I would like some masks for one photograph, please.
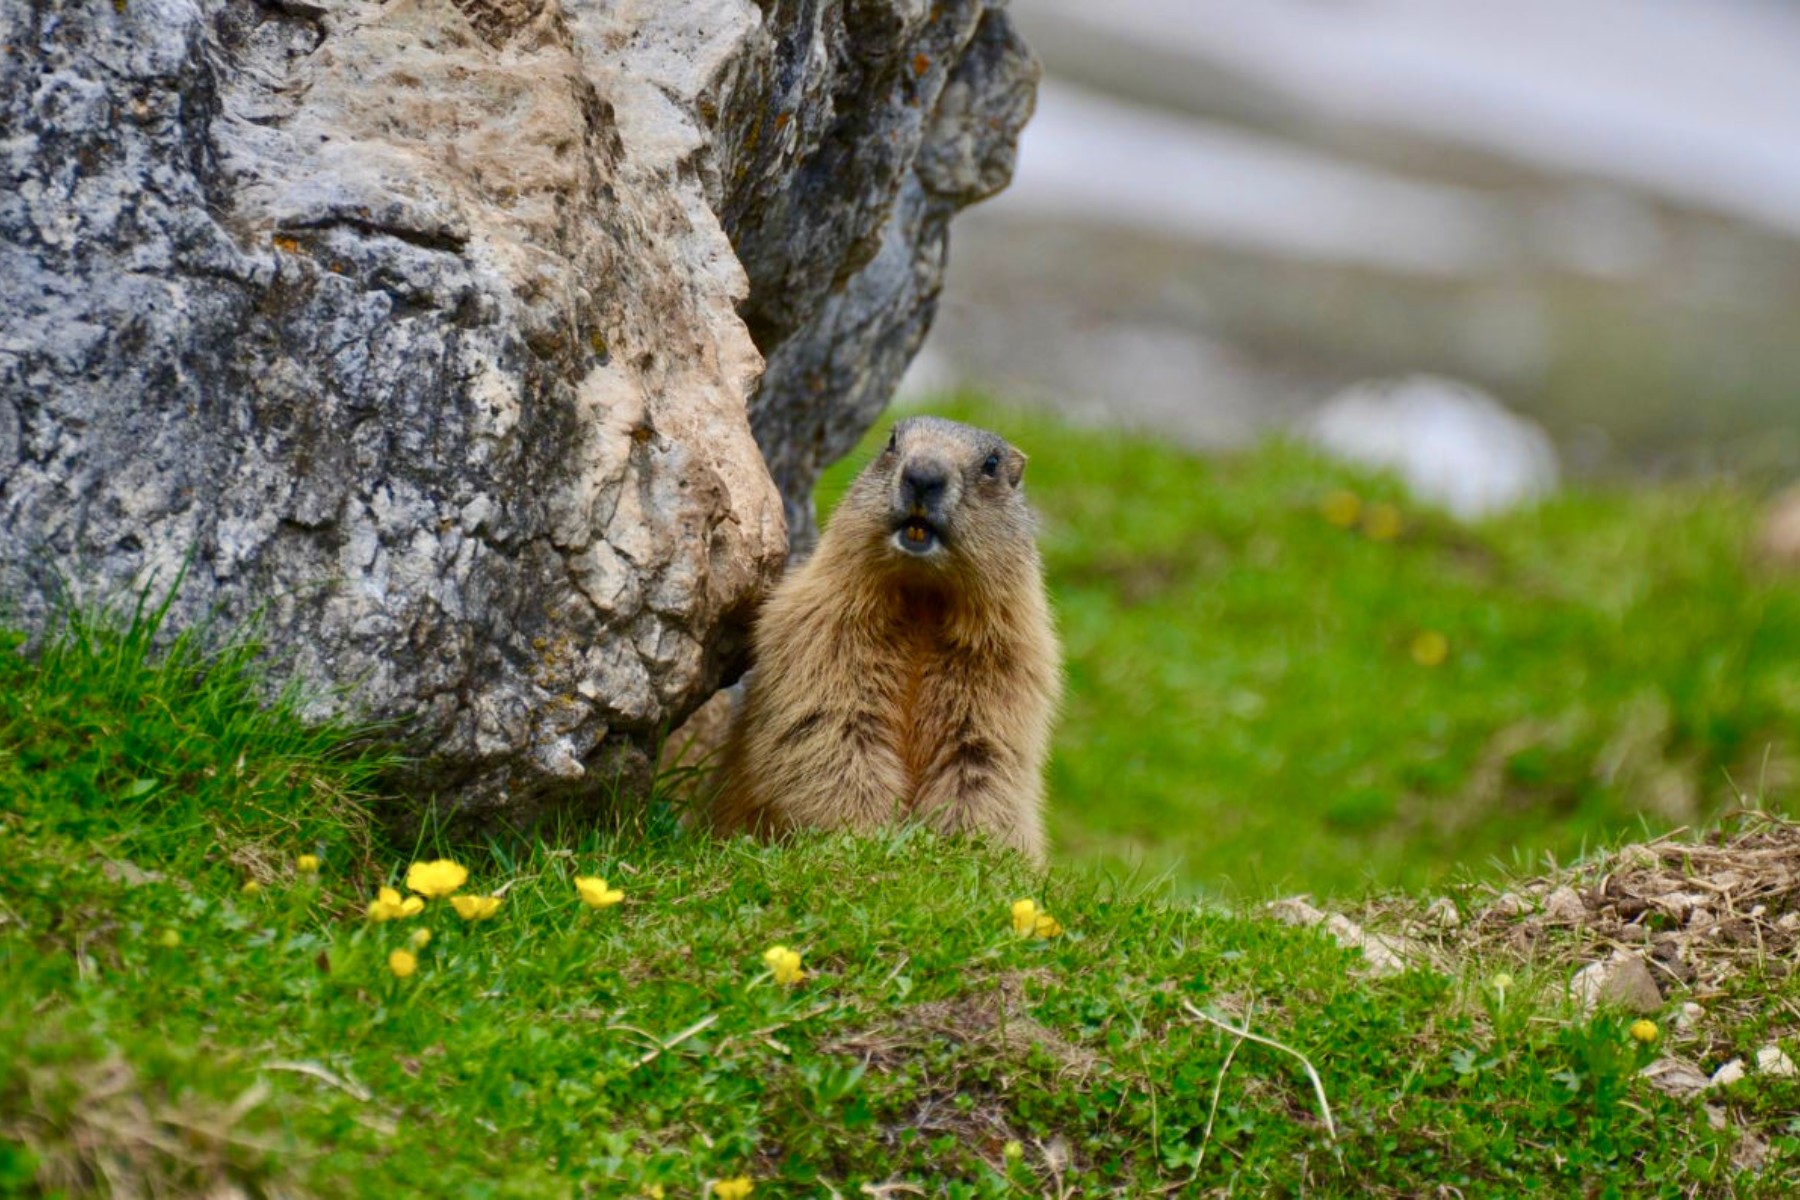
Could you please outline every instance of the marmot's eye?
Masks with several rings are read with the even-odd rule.
[[[983,471],[986,476],[991,477],[997,476],[1001,460],[1001,456],[997,452],[989,455],[983,464]]]

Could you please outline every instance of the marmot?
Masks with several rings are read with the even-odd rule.
[[[980,831],[1041,861],[1044,853],[1041,776],[1061,687],[1060,659],[1035,539],[1035,518],[1020,489],[1027,457],[993,433],[936,417],[914,417],[897,423],[883,451],[859,474],[827,527],[812,558],[780,582],[759,616],[754,636],[755,666],[725,748],[723,786],[713,811],[717,829],[772,835],[797,827],[866,829],[896,817],[914,817],[941,832]]]

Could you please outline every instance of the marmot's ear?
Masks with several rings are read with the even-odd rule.
[[[1010,485],[1015,488],[1020,485],[1028,460],[1027,456],[1019,450],[1009,447],[1006,462],[1006,474]]]

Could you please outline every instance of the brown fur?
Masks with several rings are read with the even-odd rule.
[[[713,813],[718,829],[773,835],[794,827],[865,828],[909,815],[942,832],[980,831],[1041,861],[1044,851],[1041,774],[1060,691],[1060,659],[1035,542],[1035,521],[1020,488],[1026,457],[991,433],[937,418],[917,417],[898,423],[887,448],[858,476],[809,561],[782,581],[761,612],[755,636],[756,666],[725,751],[724,786]],[[930,553],[911,553],[900,525],[910,517],[935,526]],[[935,497],[920,489],[940,479]]]

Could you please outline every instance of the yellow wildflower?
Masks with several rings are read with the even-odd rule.
[[[406,888],[427,898],[440,898],[449,895],[457,890],[467,881],[468,873],[466,868],[450,860],[436,860],[431,862],[415,862],[410,866],[406,879]]]
[[[417,957],[409,951],[397,949],[390,953],[388,960],[388,964],[391,971],[397,978],[404,979],[409,977],[416,971],[418,962]]]
[[[1502,994],[1512,987],[1514,981],[1509,974],[1502,972],[1494,975],[1490,982],[1494,989]]]
[[[501,904],[501,896],[476,896],[458,895],[451,897],[451,902],[458,915],[469,922],[493,916]]]
[[[593,908],[604,908],[619,903],[624,896],[621,890],[608,887],[607,880],[599,877],[576,877],[574,882],[582,902]]]
[[[180,945],[180,936],[174,929],[165,929],[156,940],[162,948],[173,949]]]
[[[248,895],[254,895],[261,891],[261,884],[255,879],[248,879],[243,885],[241,889],[242,893]]]
[[[1418,634],[1412,641],[1410,648],[1411,657],[1418,665],[1426,667],[1436,667],[1442,665],[1447,659],[1449,648],[1448,640],[1442,633],[1435,631],[1425,631]]]
[[[1024,1149],[1021,1142],[1015,1139],[1007,1141],[1003,1147],[1003,1157],[1010,1162],[1017,1162],[1023,1159]]]
[[[417,949],[421,949],[428,945],[432,936],[431,929],[421,927],[414,930],[409,939],[410,944]]]
[[[1356,493],[1346,490],[1338,490],[1327,495],[1321,503],[1321,513],[1329,524],[1341,528],[1350,528],[1356,524],[1362,513],[1362,501]]]
[[[1655,1022],[1647,1019],[1640,1019],[1632,1024],[1629,1028],[1630,1037],[1637,1041],[1646,1045],[1654,1044],[1661,1034]]]
[[[1011,907],[1012,927],[1015,934],[1021,937],[1053,938],[1063,933],[1063,926],[1050,914],[1038,908],[1034,900],[1021,899],[1014,902]]]
[[[1368,505],[1363,523],[1363,530],[1369,538],[1378,541],[1390,541],[1400,536],[1405,525],[1400,511],[1395,505],[1387,503],[1375,503]]]
[[[781,945],[775,945],[768,948],[763,955],[763,959],[773,972],[776,982],[783,985],[790,985],[798,982],[804,978],[804,972],[801,968],[801,954]]]
[[[384,886],[379,889],[377,899],[371,902],[366,910],[369,919],[380,922],[416,915],[424,909],[424,901],[416,896],[401,897],[398,890]]]
[[[715,1181],[712,1186],[712,1193],[716,1200],[745,1200],[753,1190],[753,1183],[749,1176],[740,1176],[735,1178]]]
[[[296,861],[296,867],[301,873],[314,874],[320,870],[320,860],[318,856],[313,854],[301,854]]]

